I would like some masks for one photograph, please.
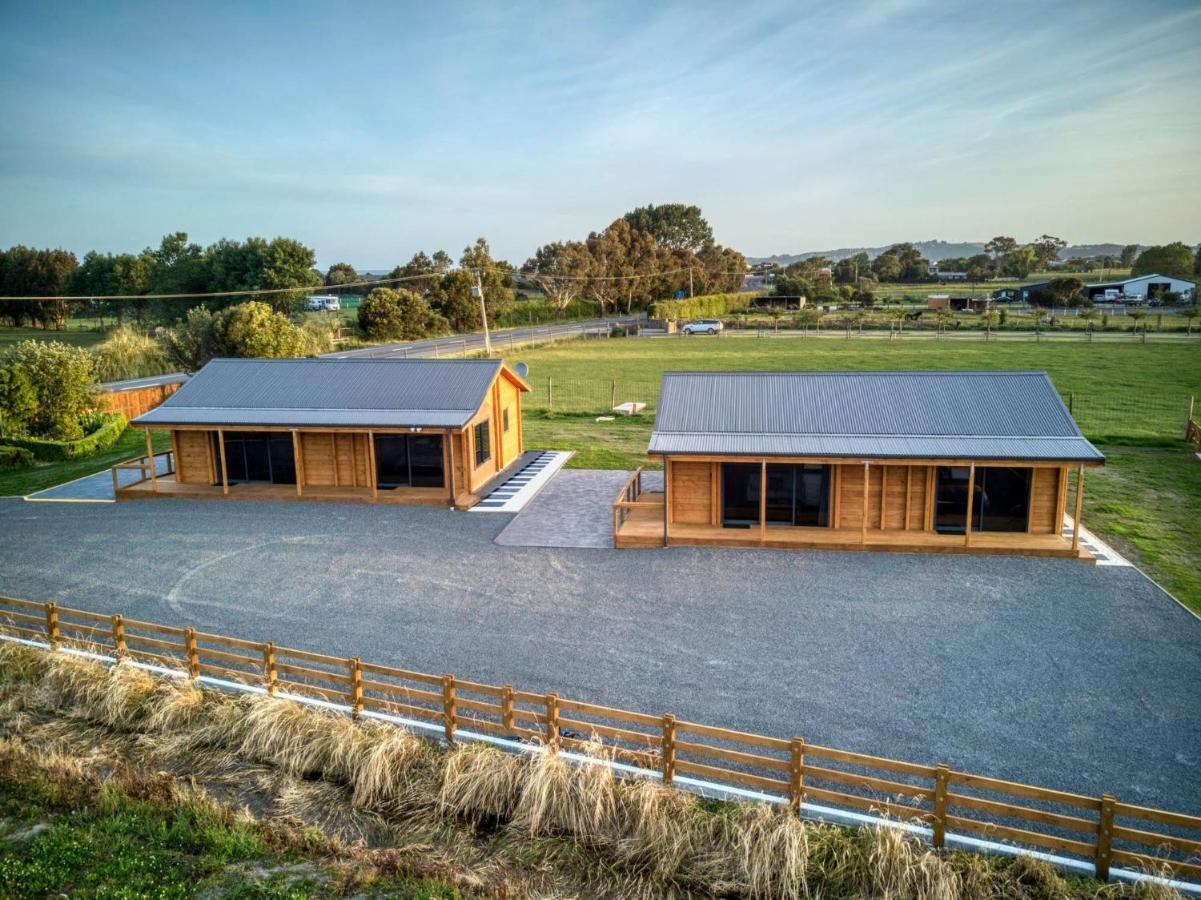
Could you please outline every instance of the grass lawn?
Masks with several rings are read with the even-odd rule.
[[[146,453],[145,433],[139,429],[127,429],[114,446],[105,451],[86,458],[50,463],[37,463],[33,467],[0,473],[0,496],[21,496],[110,468],[114,464]],[[153,431],[156,451],[170,449],[170,433],[166,431]]]
[[[24,340],[31,339],[48,341],[55,340],[72,345],[84,347],[92,347],[102,342],[106,336],[88,324],[69,321],[66,328],[61,331],[24,327],[20,328],[0,327],[0,352]]]
[[[664,370],[895,369],[1045,369],[1062,394],[1074,393],[1075,411],[1083,429],[1107,454],[1109,464],[1087,476],[1084,522],[1195,610],[1201,612],[1201,464],[1181,438],[1188,395],[1201,395],[1201,346],[1153,344],[916,343],[787,339],[666,338],[567,343],[513,354],[511,361],[527,361],[534,390],[522,423],[527,447],[576,450],[570,466],[581,468],[656,467],[644,456],[654,415],[618,417],[612,422],[596,423],[595,416],[607,408],[613,381],[617,381],[617,399],[656,403],[659,378]],[[554,412],[545,412],[547,379],[553,378]]]

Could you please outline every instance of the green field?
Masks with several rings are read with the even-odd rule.
[[[527,447],[576,450],[570,466],[585,468],[628,468],[657,465],[645,457],[661,373],[668,370],[785,369],[913,370],[1032,369],[1046,370],[1063,396],[1070,398],[1083,431],[1108,455],[1108,466],[1090,474],[1086,482],[1084,521],[1194,609],[1201,612],[1201,465],[1182,439],[1189,394],[1201,395],[1201,345],[912,342],[677,337],[567,343],[514,354],[510,361],[526,361],[534,393],[527,398],[523,429]],[[614,394],[618,402],[633,400],[649,403],[648,414],[596,423]],[[548,411],[547,378],[552,382],[553,408]]]
[[[11,496],[24,496],[37,491],[107,469],[116,463],[144,454],[146,450],[145,433],[139,429],[127,429],[112,447],[104,451],[85,458],[51,463],[37,463],[32,467],[12,471],[0,472],[0,497]],[[156,451],[169,449],[171,439],[169,431],[157,431],[153,432]]]
[[[60,331],[52,329],[0,327],[0,352],[24,340],[31,339],[51,341],[56,340],[76,346],[91,347],[104,341],[104,334],[97,329],[95,322],[88,320],[84,321],[69,321],[66,328]]]

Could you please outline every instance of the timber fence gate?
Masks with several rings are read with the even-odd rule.
[[[221,635],[26,600],[0,597],[0,632],[56,650],[67,646],[183,672],[189,677],[234,681],[276,695],[310,696],[348,709],[356,716],[374,712],[430,723],[451,743],[461,730],[544,745],[551,750],[591,750],[599,740],[613,759],[657,774],[665,785],[700,781],[722,789],[755,793],[813,815],[815,807],[871,814],[926,826],[934,847],[945,847],[948,835],[974,837],[1054,854],[1092,866],[1098,879],[1107,880],[1112,866],[1201,881],[1201,817],[1124,803],[1108,793],[1099,797],[1043,788],[954,770],[945,765],[923,765],[811,744],[800,737],[782,738],[742,732],[665,715],[629,711],[515,688],[420,672]]]

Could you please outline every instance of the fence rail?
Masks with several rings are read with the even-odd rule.
[[[934,847],[945,846],[947,833],[973,835],[1090,861],[1099,880],[1108,880],[1111,864],[1201,881],[1201,817],[1118,802],[1112,794],[1094,797],[952,770],[946,764],[925,765],[810,744],[800,737],[784,739],[581,701],[456,678],[453,674],[435,675],[255,641],[28,600],[0,596],[0,634],[37,642],[57,651],[68,645],[185,672],[191,678],[206,676],[262,687],[267,693],[313,697],[348,707],[354,715],[377,711],[440,725],[449,743],[460,729],[544,744],[551,749],[586,749],[599,743],[616,759],[658,773],[665,785],[687,776],[718,785],[765,793],[798,809],[803,802],[921,823],[929,827]]]

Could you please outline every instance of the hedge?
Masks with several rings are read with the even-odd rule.
[[[35,459],[43,461],[60,461],[89,456],[99,451],[107,449],[115,444],[127,426],[127,419],[119,413],[103,415],[99,417],[100,425],[81,439],[73,441],[60,441],[32,438],[4,437],[4,443],[30,451]]]
[[[686,299],[658,301],[650,305],[649,314],[652,319],[682,320],[709,317],[719,317],[748,307],[751,301],[756,295],[751,292],[704,295]]]
[[[9,471],[28,467],[33,465],[35,461],[33,454],[28,450],[21,447],[0,445],[0,471]]]

